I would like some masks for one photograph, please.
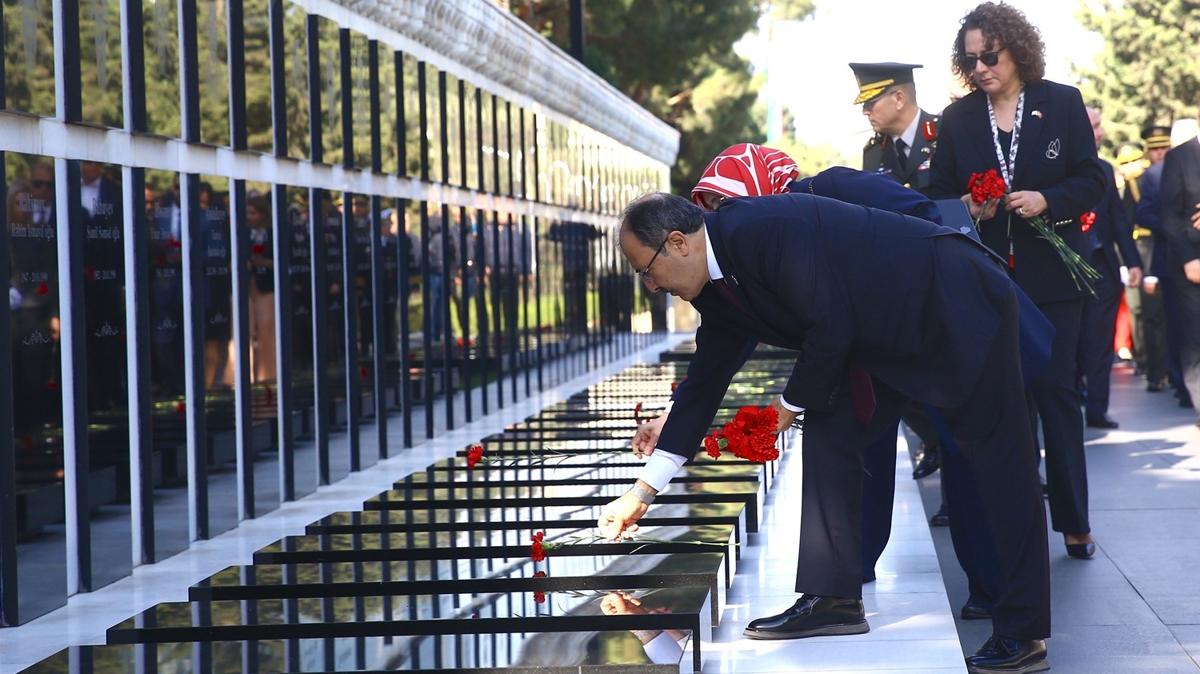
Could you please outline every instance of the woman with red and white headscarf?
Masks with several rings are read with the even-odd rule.
[[[942,225],[939,209],[931,200],[883,175],[868,173],[845,167],[831,167],[810,178],[798,179],[799,172],[795,161],[783,151],[758,145],[742,143],[728,147],[709,163],[691,194],[692,201],[706,210],[716,210],[725,199],[789,193],[809,193],[846,202],[917,217]]]

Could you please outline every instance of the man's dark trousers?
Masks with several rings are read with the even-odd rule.
[[[1026,398],[1021,377],[1012,375],[1021,370],[1017,334],[1017,303],[1013,297],[974,390],[959,407],[940,410],[976,482],[1004,573],[1004,589],[992,611],[995,633],[1017,639],[1040,639],[1050,635],[1049,605],[1040,599],[1049,596],[1049,576],[1044,513],[1035,463]],[[803,593],[839,597],[861,597],[862,566],[861,533],[864,449],[898,415],[902,398],[876,379],[876,411],[871,423],[864,425],[855,420],[843,386],[830,412],[806,411],[804,431],[802,519],[796,590]]]
[[[1107,415],[1110,395],[1110,382],[1117,313],[1125,289],[1119,278],[1111,278],[1106,274],[1092,284],[1095,296],[1088,297],[1085,304],[1079,344],[1079,360],[1081,372],[1086,378],[1086,392],[1085,407],[1087,419],[1102,419]]]

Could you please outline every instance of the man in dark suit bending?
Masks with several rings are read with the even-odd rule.
[[[643,516],[654,497],[697,450],[750,341],[761,341],[801,352],[782,396],[771,403],[778,411],[782,430],[804,409],[803,504],[795,605],[778,615],[753,621],[745,632],[750,638],[785,639],[868,631],[861,599],[860,533],[863,447],[906,398],[940,409],[975,476],[1004,572],[1005,590],[992,612],[995,636],[1045,654],[1040,640],[1049,636],[1049,585],[1045,525],[1018,352],[1017,296],[998,258],[960,233],[919,219],[799,193],[728,201],[717,212],[705,213],[684,198],[658,193],[638,198],[625,209],[620,235],[621,250],[651,292],[665,291],[693,303],[702,316],[695,356],[674,397],[674,406],[642,475],[629,492],[608,505],[598,524],[605,535],[614,539]]]

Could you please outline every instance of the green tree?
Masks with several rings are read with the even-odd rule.
[[[1105,45],[1094,67],[1080,73],[1085,100],[1102,108],[1109,135],[1105,142],[1108,150],[1125,141],[1136,139],[1142,126],[1149,121],[1167,122],[1180,117],[1195,117],[1200,103],[1200,2],[1192,0],[1106,0],[1101,7],[1084,4],[1078,16],[1083,25],[1104,37]]]
[[[734,142],[763,142],[764,110],[756,104],[758,88],[748,62],[734,53],[733,44],[753,30],[763,15],[776,19],[801,19],[813,12],[812,0],[781,0],[774,2],[747,0],[613,0],[585,4],[585,64],[636,102],[681,131],[679,158],[672,170],[672,187],[677,191],[689,191],[696,177],[713,155]],[[513,11],[541,34],[565,49],[569,41],[569,0],[513,0]]]

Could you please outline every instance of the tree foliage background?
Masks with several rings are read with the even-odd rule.
[[[679,158],[672,170],[672,188],[677,192],[688,192],[708,161],[719,151],[736,142],[764,142],[765,111],[757,105],[758,87],[748,61],[734,53],[733,44],[755,29],[760,17],[800,20],[812,14],[813,0],[608,0],[585,2],[585,64],[633,100],[681,131]],[[511,9],[529,25],[563,49],[569,49],[569,0],[512,0]]]
[[[1170,124],[1175,118],[1196,118],[1200,104],[1200,2],[1193,0],[1106,0],[1099,6],[1083,5],[1078,16],[1085,27],[1098,32],[1104,39],[1104,47],[1093,68],[1080,73],[1085,100],[1102,108],[1108,133],[1105,143],[1109,151],[1122,142],[1138,139],[1142,127],[1151,122]]]

